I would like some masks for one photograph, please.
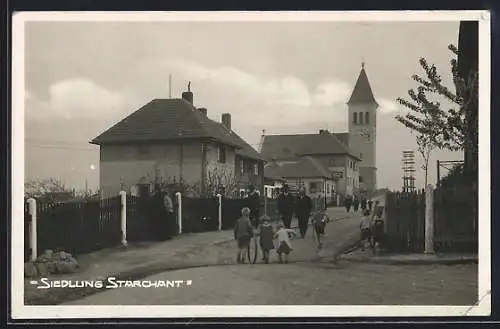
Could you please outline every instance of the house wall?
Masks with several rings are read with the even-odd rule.
[[[215,143],[206,143],[206,177],[207,185],[216,185],[221,184],[228,190],[234,190],[237,186],[235,176],[235,149],[224,145],[226,157],[225,162],[219,162],[218,157],[218,152],[219,144]]]
[[[323,166],[333,175],[334,172],[343,172],[342,178],[338,178],[335,183],[337,192],[343,195],[352,195],[353,193],[357,193],[359,186],[359,162],[354,158],[348,155],[315,155],[313,157],[320,161]],[[350,162],[352,162],[352,168]]]
[[[168,182],[175,179],[178,183],[182,178],[185,183],[191,185],[200,184],[202,177],[202,145],[200,141],[180,144],[165,144],[138,146],[139,145],[105,145],[100,147],[100,188],[104,197],[114,196],[118,194],[120,190],[130,191],[133,185],[138,184],[147,184],[152,183],[158,178]]]
[[[241,188],[245,188],[252,185],[261,192],[261,196],[264,191],[264,162],[246,158],[236,155],[235,158],[235,177],[239,187]],[[254,165],[257,165],[257,175],[254,169]],[[243,169],[242,166],[242,160],[243,162]]]

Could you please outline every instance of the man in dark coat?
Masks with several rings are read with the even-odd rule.
[[[280,213],[282,218],[283,224],[287,229],[291,229],[291,222],[294,211],[295,206],[295,202],[294,197],[290,194],[288,190],[288,186],[285,185],[281,194],[278,199],[278,209]]]
[[[251,222],[254,227],[258,227],[259,225],[260,202],[260,197],[258,193],[255,189],[254,186],[250,186],[249,189],[249,193],[247,199],[246,205],[250,210],[250,220]]]
[[[296,214],[298,219],[299,227],[302,238],[304,238],[306,234],[309,222],[309,219],[313,205],[312,206],[312,201],[310,197],[306,195],[304,188],[301,188],[298,196],[296,200],[295,209]]]
[[[344,205],[345,207],[347,212],[351,212],[350,211],[352,204],[352,198],[349,196],[347,196],[344,201]]]
[[[354,199],[353,204],[353,208],[354,212],[357,212],[359,208],[359,204],[360,204],[359,200],[357,196],[355,196]]]
[[[363,198],[361,202],[361,209],[364,214],[364,210],[368,209],[367,208],[367,202],[366,198]]]

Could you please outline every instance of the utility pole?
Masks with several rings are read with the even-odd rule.
[[[414,150],[410,150],[408,151],[403,151],[402,157],[403,181],[403,189],[402,187],[403,192],[415,192],[415,176],[414,178],[415,171]]]

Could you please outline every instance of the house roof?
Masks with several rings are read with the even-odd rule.
[[[348,146],[349,144],[349,133],[334,133],[335,137],[341,141],[344,145]]]
[[[306,155],[317,155],[340,154],[350,155],[356,159],[360,160],[359,156],[354,153],[347,145],[342,142],[333,134],[325,131],[324,133],[314,134],[279,135],[268,135],[264,136],[262,146],[261,153],[264,158],[270,160],[274,158],[277,159],[295,159],[298,157]]]
[[[350,98],[347,104],[358,104],[362,103],[364,104],[369,103],[378,105],[374,97],[367,75],[363,64],[363,66],[359,75],[356,83]]]
[[[173,141],[187,139],[210,139],[236,148],[237,154],[254,159],[263,160],[259,153],[233,131],[229,130],[223,125],[208,118],[205,114],[198,110],[190,103],[183,99],[154,99],[101,134],[92,140],[91,143],[101,145],[106,144],[119,143],[163,141]]]
[[[309,156],[304,156],[299,159],[295,162],[284,163],[280,165],[276,163],[272,163],[268,165],[264,168],[264,173],[265,177],[297,178],[302,178],[323,177],[327,178],[332,175],[322,166],[320,162],[313,158]]]

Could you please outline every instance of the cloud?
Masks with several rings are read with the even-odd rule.
[[[40,119],[53,117],[74,118],[96,118],[113,116],[127,109],[127,98],[130,94],[129,93],[109,90],[86,78],[74,78],[60,81],[49,86],[49,97],[46,101],[34,95],[29,91],[25,91],[26,109],[26,113],[29,118],[35,117]]]
[[[383,99],[379,99],[378,101],[380,108],[379,107],[380,112],[385,113],[395,113],[402,110],[402,108],[399,104],[394,101],[388,99],[382,98]]]
[[[210,115],[219,117],[221,113],[228,112],[232,113],[236,120],[240,120],[249,124],[263,128],[274,125],[287,126],[294,126],[314,122],[335,121],[339,113],[339,109],[344,107],[352,88],[347,82],[331,77],[321,81],[317,85],[310,87],[298,77],[291,75],[278,76],[266,75],[256,75],[231,66],[208,67],[198,62],[183,59],[167,58],[156,58],[142,62],[138,68],[139,72],[137,78],[141,81],[147,81],[142,87],[144,92],[154,97],[165,94],[165,77],[172,73],[173,79],[173,84],[181,89],[173,88],[174,93],[173,97],[178,97],[185,88],[187,81],[191,81],[195,105],[207,107]],[[342,114],[338,120],[343,120]]]

